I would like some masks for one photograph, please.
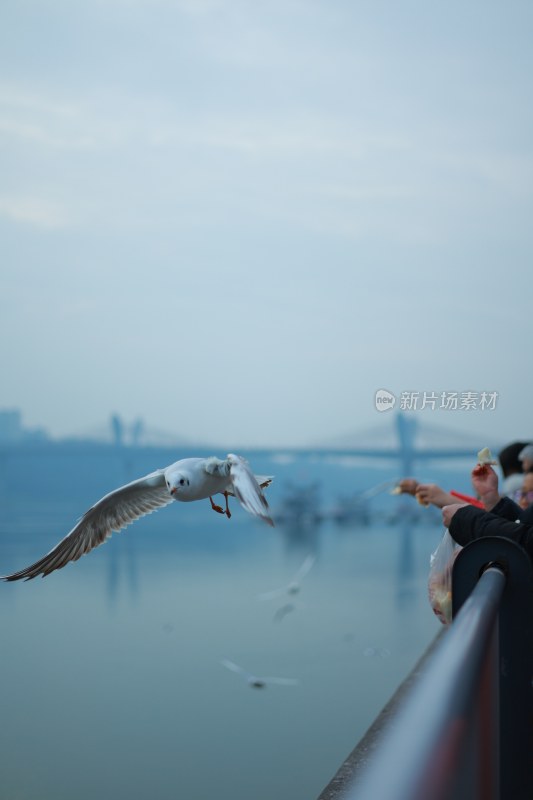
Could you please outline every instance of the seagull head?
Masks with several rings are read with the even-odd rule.
[[[261,689],[262,688],[266,688],[266,682],[260,678],[257,678],[251,675],[248,679],[248,684],[253,688]]]
[[[188,477],[179,472],[171,473],[166,475],[166,481],[168,490],[175,500],[181,499],[179,497],[187,492],[190,482]]]

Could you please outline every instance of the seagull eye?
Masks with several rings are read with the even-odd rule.
[[[179,482],[179,483],[181,486],[185,485],[185,481],[182,477]]]

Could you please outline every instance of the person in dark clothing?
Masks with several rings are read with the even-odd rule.
[[[523,472],[526,473],[533,471],[533,444],[529,444],[523,448],[519,454],[518,458],[521,463]]]
[[[528,443],[520,441],[514,441],[503,448],[498,454],[498,459],[503,475],[502,490],[502,494],[512,496],[514,491],[520,488],[524,472],[523,463],[519,456]]]
[[[486,536],[502,536],[513,540],[522,546],[533,561],[533,504],[524,509],[507,496],[500,497],[498,490],[498,477],[490,465],[477,465],[472,472],[472,483],[484,505],[483,509],[466,504],[450,504],[443,508],[443,521],[453,539],[459,544],[463,546],[474,540]]]
[[[512,498],[522,509],[526,509],[529,505],[533,503],[533,470],[524,474],[523,481],[521,489],[516,492]]]

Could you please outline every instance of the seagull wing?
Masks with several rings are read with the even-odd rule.
[[[280,607],[276,612],[273,617],[273,622],[281,622],[287,615],[295,610],[296,606],[292,603],[288,603]]]
[[[269,525],[274,526],[274,523],[268,513],[268,504],[259,484],[253,473],[252,473],[246,460],[238,455],[228,454],[227,459],[230,466],[230,477],[233,489],[233,493],[244,508],[250,513],[261,518]],[[262,478],[263,483],[268,479]]]
[[[280,588],[276,589],[256,595],[257,600],[266,600],[281,596],[287,592],[287,587],[285,586]]]
[[[262,490],[267,487],[271,484],[273,480],[273,476],[260,476],[254,475],[255,480],[259,485]],[[235,492],[228,489],[226,490],[229,495],[235,497]]]
[[[223,658],[220,663],[228,669],[236,673],[241,675],[248,680],[248,679],[252,677],[248,672],[238,665],[228,659]]]
[[[38,561],[21,571],[5,576],[1,576],[3,580],[10,581],[33,578],[39,575],[45,576],[57,569],[64,567],[68,562],[77,560],[82,556],[101,544],[114,532],[118,532],[137,519],[173,501],[167,489],[163,470],[159,470],[128,484],[106,495],[87,511],[74,527],[51,551]]]
[[[310,570],[315,562],[316,558],[313,554],[309,554],[304,561],[296,573],[293,579],[294,583],[295,582],[301,581]]]

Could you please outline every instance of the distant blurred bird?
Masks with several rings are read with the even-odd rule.
[[[376,657],[385,658],[390,656],[390,651],[388,648],[384,648],[366,647],[362,654],[366,657]]]
[[[273,621],[277,623],[281,622],[286,616],[296,610],[297,606],[294,602],[289,602],[280,607],[275,613],[273,617]]]
[[[309,554],[304,561],[291,580],[286,586],[267,592],[257,595],[257,599],[262,600],[266,600],[286,594],[291,595],[297,594],[301,588],[301,582],[308,573],[314,564],[316,559],[315,555]]]
[[[272,477],[260,476],[255,478],[245,458],[229,453],[226,459],[221,460],[216,457],[182,459],[163,469],[157,470],[106,495],[87,511],[72,530],[45,556],[27,568],[1,578],[7,581],[33,578],[39,575],[44,576],[89,552],[111,536],[139,518],[169,504],[173,500],[187,502],[209,498],[213,511],[232,517],[228,505],[228,496],[234,496],[249,513],[260,518],[270,525],[275,525],[268,513],[268,504],[262,490],[271,483]],[[225,509],[213,502],[212,495],[222,493],[225,499]]]
[[[260,677],[253,675],[235,663],[227,659],[222,659],[221,664],[228,669],[238,674],[245,679],[249,686],[253,688],[265,688],[268,684],[287,685],[296,685],[300,682],[296,679],[279,677]]]

